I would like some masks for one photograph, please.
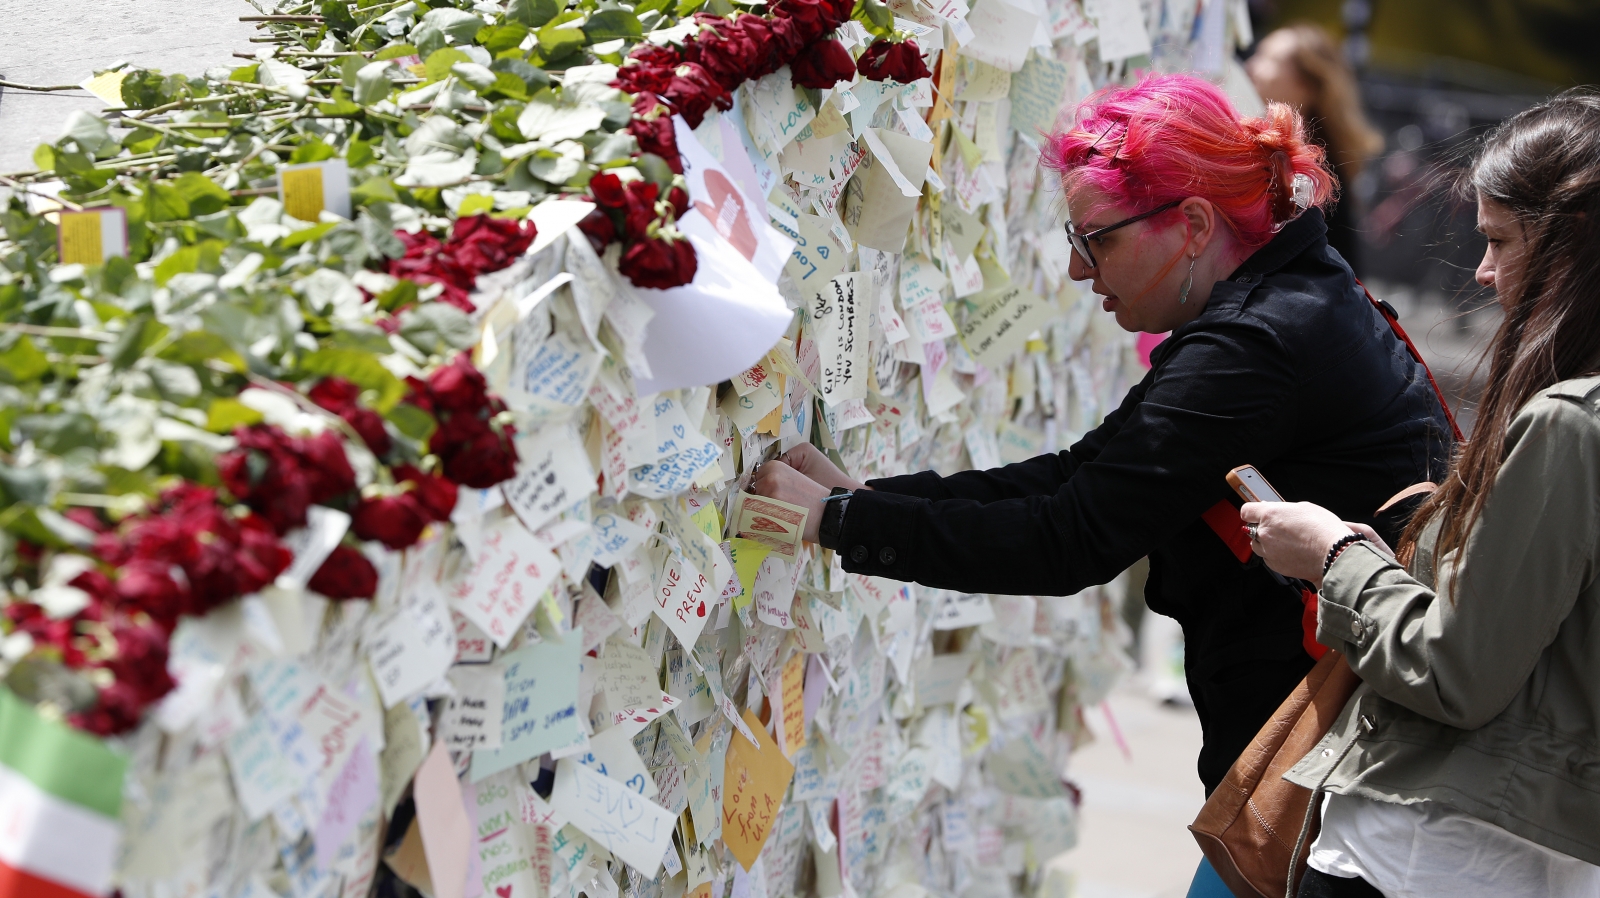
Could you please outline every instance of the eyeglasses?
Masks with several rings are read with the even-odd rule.
[[[1151,217],[1178,206],[1182,199],[1169,202],[1149,211],[1083,234],[1076,233],[1070,220],[1064,226],[1069,242],[1074,250],[1083,258],[1089,268],[1097,268],[1098,264],[1091,251],[1089,241],[1101,238],[1108,233]]]

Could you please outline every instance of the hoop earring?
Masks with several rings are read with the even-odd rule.
[[[1185,280],[1180,288],[1180,305],[1186,304],[1193,282],[1193,275],[1196,258],[1196,256],[1191,256],[1191,262],[1188,273]]]

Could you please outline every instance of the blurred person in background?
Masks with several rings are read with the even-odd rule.
[[[1323,146],[1344,190],[1327,216],[1328,242],[1360,277],[1362,273],[1358,239],[1360,214],[1351,189],[1365,162],[1384,150],[1384,137],[1369,124],[1363,112],[1354,73],[1331,36],[1319,26],[1303,23],[1277,29],[1262,39],[1245,66],[1263,101],[1285,103],[1297,108],[1305,119],[1311,141]]]

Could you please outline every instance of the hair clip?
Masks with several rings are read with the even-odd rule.
[[[1313,196],[1314,184],[1311,178],[1303,173],[1296,173],[1291,180],[1292,190],[1292,199],[1295,206],[1302,211],[1310,207]]]

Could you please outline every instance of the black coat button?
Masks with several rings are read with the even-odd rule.
[[[860,564],[865,563],[870,555],[869,550],[864,545],[857,545],[851,549],[850,556],[853,563]]]
[[[885,547],[880,550],[878,558],[883,565],[893,565],[897,557],[896,552],[892,547]]]

